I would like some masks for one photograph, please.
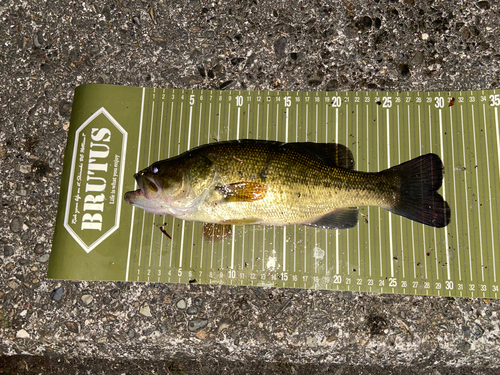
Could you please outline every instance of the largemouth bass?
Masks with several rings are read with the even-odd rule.
[[[377,206],[420,223],[438,228],[446,226],[450,222],[451,210],[437,190],[441,187],[443,178],[443,164],[436,154],[427,154],[380,172],[374,173],[355,171],[353,156],[348,148],[340,144],[320,143],[288,143],[254,140],[239,140],[207,144],[190,150],[178,156],[155,163],[134,175],[140,189],[125,193],[125,201],[154,214],[169,215],[180,219],[227,225],[254,224],[281,226],[295,224],[301,224],[320,228],[343,229],[355,227],[358,221],[358,206]]]

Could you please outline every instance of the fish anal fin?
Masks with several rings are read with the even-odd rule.
[[[306,225],[318,228],[331,229],[347,229],[352,228],[356,226],[358,222],[358,215],[359,209],[356,207],[351,207],[347,208],[339,208],[313,221],[304,223]]]
[[[232,226],[229,224],[225,224],[203,223],[203,236],[205,240],[210,241],[221,241],[232,237]]]
[[[216,189],[222,194],[224,202],[250,202],[262,199],[266,196],[267,192],[267,188],[265,185],[255,182],[240,182],[236,183],[228,184],[221,186],[216,186]]]
[[[232,225],[251,225],[258,224],[262,221],[260,219],[254,218],[247,218],[243,219],[227,220],[226,219],[223,223],[225,224]]]
[[[339,167],[347,169],[354,169],[355,164],[352,152],[345,146],[340,144],[330,143],[298,142],[300,143],[288,143],[281,146],[284,149],[294,149],[300,152],[316,158],[328,165],[332,167]]]

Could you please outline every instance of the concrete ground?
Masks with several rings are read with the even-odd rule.
[[[384,0],[300,1],[261,0],[181,1],[35,1],[1,0],[0,5],[0,209],[0,373],[159,373],[186,374],[225,373],[397,374],[412,373],[435,374],[495,373],[500,366],[499,301],[280,289],[193,285],[93,282],[62,282],[45,279],[54,227],[60,179],[74,87],[88,82],[166,88],[277,90],[464,90],[500,88],[500,13],[497,1]],[[198,317],[187,314],[191,305],[197,306]],[[193,324],[203,324],[203,329],[192,331]]]

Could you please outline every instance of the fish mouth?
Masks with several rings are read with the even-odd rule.
[[[134,191],[130,191],[125,194],[124,198],[127,203],[132,204],[136,203],[140,198],[150,199],[154,198],[159,192],[161,188],[156,180],[152,177],[143,174],[139,172],[134,175],[136,181],[140,188]]]

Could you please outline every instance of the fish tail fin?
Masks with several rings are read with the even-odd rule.
[[[420,223],[434,227],[441,228],[449,224],[451,216],[451,211],[449,205],[437,191],[442,185],[444,170],[443,164],[440,158],[435,154],[430,153],[416,158],[381,172],[399,180],[400,189],[400,193],[392,207],[386,207],[389,211]]]

